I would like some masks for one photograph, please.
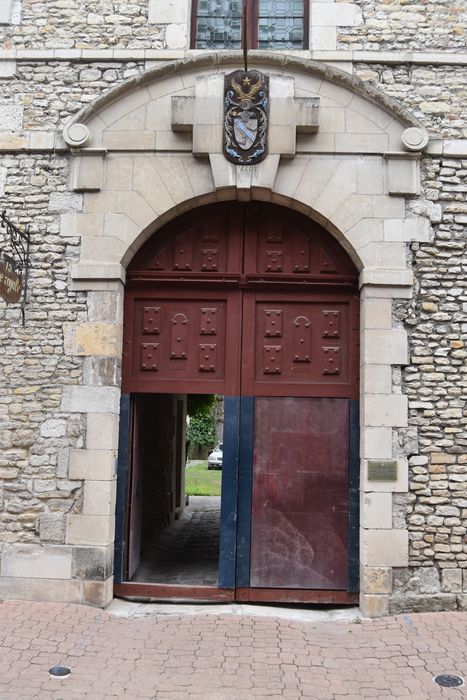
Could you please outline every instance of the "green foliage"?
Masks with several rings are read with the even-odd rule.
[[[215,396],[210,394],[189,394],[187,397],[187,412],[189,416],[195,416],[199,411],[203,411],[207,409],[213,408],[215,401]]]
[[[190,422],[187,431],[187,438],[191,446],[192,444],[209,447],[214,446],[216,440],[214,411],[213,406],[208,407],[204,406],[197,411],[192,417],[190,414]]]
[[[187,495],[212,496],[221,496],[221,484],[222,474],[221,470],[207,470],[207,462],[203,462],[192,466],[187,466],[185,474],[185,491]]]

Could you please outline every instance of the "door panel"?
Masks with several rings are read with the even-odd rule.
[[[348,397],[358,392],[355,356],[350,352],[357,340],[357,329],[353,323],[354,301],[350,295],[321,297],[316,295],[292,294],[264,294],[244,293],[244,332],[242,390],[245,395],[276,396],[326,396]]]
[[[130,294],[127,305],[126,323],[132,327],[132,333],[126,332],[124,352],[124,385],[126,390],[149,393],[209,393],[232,394],[238,385],[239,367],[239,353],[240,297],[238,293],[224,291],[220,293],[189,291],[185,289],[179,291],[156,288],[145,293]]]
[[[346,590],[347,584],[348,492],[348,401],[343,399],[287,398],[257,398],[255,402],[253,472],[253,494],[250,585],[254,587]]]

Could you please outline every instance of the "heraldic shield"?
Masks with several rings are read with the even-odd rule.
[[[237,70],[225,76],[224,87],[224,155],[230,161],[237,164],[250,165],[260,162],[267,155],[267,136],[269,105],[269,78],[259,71],[253,70],[249,71]]]

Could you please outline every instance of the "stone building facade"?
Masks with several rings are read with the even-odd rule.
[[[119,440],[123,314],[125,270],[139,248],[164,225],[196,207],[221,201],[263,201],[285,206],[321,224],[346,250],[359,272],[361,312],[360,473],[360,601],[363,613],[373,616],[402,611],[467,609],[467,586],[466,225],[467,221],[466,0],[427,2],[387,0],[309,0],[309,46],[299,51],[251,51],[251,64],[271,76],[269,155],[261,165],[238,167],[225,162],[221,146],[223,75],[242,66],[242,53],[190,49],[190,7],[186,0],[93,0],[0,0],[0,206],[17,225],[31,228],[31,262],[25,326],[17,305],[0,302],[1,339],[0,370],[0,598],[72,601],[104,606],[112,599],[116,502],[116,462]],[[368,480],[368,460],[396,460],[398,478],[379,482]],[[320,99],[319,129],[310,129],[310,116],[299,107],[315,97]]]

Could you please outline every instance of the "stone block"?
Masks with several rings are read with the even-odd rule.
[[[440,612],[456,610],[457,606],[456,594],[443,594],[431,595],[423,594],[419,595],[404,592],[404,595],[393,596],[390,601],[390,606],[389,608],[390,614],[395,615],[408,612],[412,613],[425,612]]]
[[[53,192],[50,194],[48,210],[50,211],[63,213],[75,211],[78,212],[82,211],[83,205],[83,197],[81,194],[68,192]]]
[[[345,109],[342,107],[324,107],[320,106],[319,111],[319,123],[320,121],[319,129],[320,133],[331,134],[338,132],[345,133]]]
[[[293,96],[288,96],[280,94],[271,99],[271,103],[269,121],[269,128],[274,125],[283,125],[295,130],[295,101]]]
[[[335,25],[326,27],[320,26],[314,26],[313,23],[310,29],[310,49],[313,51],[335,51],[337,46],[337,33]]]
[[[72,549],[72,578],[86,580],[103,581],[109,578],[113,573],[113,559],[114,551],[112,546],[104,547],[86,547],[74,546]]]
[[[329,27],[346,26],[351,27],[360,25],[363,21],[363,16],[362,11],[357,4],[348,2],[337,3],[317,2],[311,3],[311,25],[317,27]]]
[[[298,132],[307,133],[314,133],[318,131],[319,127],[319,119],[320,115],[319,106],[319,98],[299,97],[294,98],[295,118],[295,124]]]
[[[449,569],[447,568],[442,570],[441,575],[441,588],[442,592],[449,593],[457,593],[462,592],[462,569]]]
[[[384,193],[384,174],[383,161],[381,157],[373,157],[369,156],[359,158],[357,165],[357,193],[362,194],[380,195]]]
[[[335,136],[335,149],[337,153],[370,153],[380,154],[386,152],[388,148],[388,137],[386,133],[355,133],[343,134],[337,133]]]
[[[16,76],[17,68],[17,64],[15,60],[2,60],[0,63],[0,79],[14,78]],[[0,17],[2,12],[2,7],[0,3]],[[10,0],[6,0],[7,4]]]
[[[88,515],[112,515],[115,511],[116,481],[98,481],[86,480],[84,484],[84,489],[83,506],[82,513]]]
[[[270,154],[279,154],[283,157],[290,157],[295,155],[296,147],[296,131],[295,126],[289,126],[284,124],[280,125],[276,124],[275,125],[271,124],[269,130],[269,145],[268,149]]]
[[[420,593],[432,594],[440,592],[440,577],[438,569],[435,567],[421,567],[418,573],[419,583],[419,587]]]
[[[6,104],[0,104],[0,132],[11,132],[20,131],[23,127],[23,106],[12,104]]]
[[[399,365],[408,363],[408,349],[407,334],[405,330],[401,329],[396,329],[382,330],[369,328],[364,330],[364,362],[371,364],[384,364]]]
[[[363,528],[370,529],[392,529],[392,493],[373,492],[371,493],[365,493],[361,494],[361,522]]]
[[[42,542],[47,542],[62,543],[65,541],[66,527],[65,515],[62,513],[41,513],[39,520],[39,534]]]
[[[169,24],[166,28],[165,41],[166,39],[167,48],[172,50],[179,49],[183,49],[187,48],[187,24]]]
[[[87,356],[115,356],[120,354],[120,326],[112,323],[96,323],[66,324],[65,339],[65,352],[70,355]]]
[[[92,545],[105,545],[112,544],[114,539],[115,523],[115,517],[106,515],[105,516],[97,515],[72,515],[67,516],[67,544]]]
[[[74,157],[72,162],[71,181],[71,186],[74,191],[99,191],[102,187],[104,159],[104,155],[87,155],[80,157]]]
[[[116,450],[118,445],[118,440],[119,420],[117,415],[113,414],[98,414],[92,413],[87,415],[86,446],[87,450]]]
[[[113,594],[113,578],[109,578],[108,580],[103,582],[93,581],[83,581],[83,604],[90,605],[95,607],[104,608],[112,602]]]
[[[362,456],[366,458],[383,459],[392,457],[392,429],[385,427],[362,427],[361,431],[362,451]]]
[[[212,153],[222,153],[222,138],[223,130],[221,124],[197,124],[193,130],[193,154],[196,156],[203,156]]]
[[[408,531],[404,530],[379,530],[361,530],[361,554],[362,562],[365,566],[376,567],[403,567],[408,565]]]
[[[384,222],[384,239],[388,241],[399,241],[408,242],[412,241],[429,242],[431,229],[429,219],[419,217],[409,219],[386,219]]]
[[[20,545],[12,545],[3,551],[0,566],[0,577],[36,578],[61,579],[71,579],[71,548],[64,546],[48,545],[44,546],[32,544],[22,544]]]
[[[392,374],[391,367],[387,365],[372,365],[366,364],[361,369],[361,380],[363,384],[364,393],[377,394],[391,394],[392,390]]]
[[[155,150],[156,134],[151,131],[116,131],[108,130],[103,135],[103,147],[111,151],[126,151],[130,149],[133,151],[151,151]]]
[[[146,106],[141,106],[121,118],[109,126],[105,128],[106,133],[115,131],[126,132],[142,132],[146,131]]]
[[[403,427],[407,426],[407,396],[395,394],[389,395],[377,395],[375,394],[365,397],[363,409],[364,421],[364,425],[370,427]]]
[[[389,612],[389,596],[385,595],[360,594],[360,607],[363,617],[374,618],[387,616]]]
[[[376,269],[403,271],[407,269],[406,247],[405,243],[394,241],[379,241],[370,243],[359,251],[360,259],[367,270]]]
[[[392,303],[390,299],[373,298],[365,298],[362,304],[362,326],[366,329],[375,329],[380,330],[392,328]],[[379,363],[383,363],[382,359]]]
[[[83,373],[83,382],[85,385],[98,386],[115,386],[119,387],[121,384],[121,361],[120,356],[116,357],[87,357],[84,362]]]
[[[117,292],[107,291],[98,292],[90,291],[87,298],[88,304],[88,320],[91,322],[109,322],[114,323],[122,321],[123,313],[123,296]]]
[[[120,390],[116,387],[99,387],[77,386],[65,386],[63,390],[61,406],[62,410],[67,411],[81,413],[119,413],[120,399]]]
[[[170,121],[173,131],[192,131],[195,120],[195,98],[192,96],[172,96],[171,101],[171,112]]]
[[[26,600],[39,602],[68,603],[82,603],[82,582],[78,581],[54,579],[20,578],[0,577],[0,599],[21,600]]]
[[[361,576],[362,584],[362,591],[367,594],[374,595],[382,595],[392,593],[393,582],[392,579],[392,569],[384,567],[363,567]]]
[[[107,449],[89,449],[85,450],[77,449],[71,449],[70,454],[69,479],[84,479],[108,481],[112,480],[115,474],[116,464],[116,451]]]
[[[214,184],[216,189],[232,188],[236,187],[236,177],[235,166],[227,161],[222,154],[210,154],[209,159],[211,167]]]
[[[106,189],[119,191],[120,190],[127,191],[132,188],[133,180],[134,157],[124,156],[109,155],[106,160],[105,164],[106,176]]]
[[[412,159],[391,158],[390,156],[386,156],[387,177],[388,193],[395,195],[399,195],[420,194],[420,168],[418,160]]]

